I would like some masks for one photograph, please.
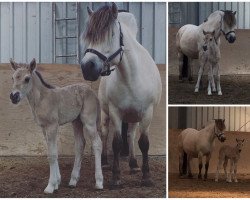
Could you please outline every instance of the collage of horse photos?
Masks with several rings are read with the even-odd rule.
[[[167,2],[161,2],[21,2],[0,2],[0,136],[0,198],[147,198],[167,198],[166,173],[166,140],[166,58]]]
[[[168,148],[167,161],[168,171],[167,175],[168,185],[168,198],[250,198],[250,150],[249,146],[250,140],[250,39],[250,2],[168,2],[168,72],[167,79],[168,102],[167,106],[168,118]]]

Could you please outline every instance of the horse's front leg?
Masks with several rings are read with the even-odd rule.
[[[193,60],[191,58],[187,58],[189,59],[188,62],[188,78],[189,82],[192,82],[193,80]]]
[[[207,178],[207,175],[209,166],[209,162],[211,157],[211,154],[207,154],[209,155],[206,155],[206,159],[205,168],[204,180],[208,179]]]
[[[152,120],[153,112],[153,106],[150,106],[146,112],[146,113],[142,120],[139,124],[140,137],[138,142],[140,150],[141,150],[143,158],[142,171],[143,174],[142,179],[141,185],[144,186],[153,186],[153,181],[152,183],[151,176],[149,170],[148,158],[149,142],[148,136],[149,132],[149,127]]]
[[[232,178],[231,180],[234,164],[233,159],[230,159],[230,171],[228,177],[227,182],[232,182]]]
[[[199,166],[199,170],[198,179],[201,179],[202,177],[201,172],[203,164],[202,163],[202,157],[203,157],[202,153],[199,152],[198,156]]]
[[[52,123],[54,124],[47,125],[43,130],[46,140],[48,149],[48,159],[50,167],[50,175],[48,184],[44,191],[46,193],[51,193],[55,192],[53,191],[58,189],[61,179],[60,170],[59,172],[58,157],[57,142],[58,124],[56,123]]]
[[[128,134],[129,150],[129,159],[130,173],[132,174],[137,172],[141,170],[140,169],[137,163],[137,161],[135,157],[134,146],[135,135],[136,129],[138,125],[138,123],[129,123],[128,126]]]
[[[222,158],[219,158],[218,165],[217,164],[217,169],[215,178],[215,182],[218,182],[219,178],[219,176],[220,170],[222,166],[223,160]]]
[[[204,68],[205,63],[202,61],[200,63],[200,68],[199,69],[197,82],[195,88],[195,92],[198,92],[199,91],[200,83]]]
[[[120,171],[119,160],[120,154],[122,147],[122,142],[121,129],[122,121],[119,115],[119,111],[115,107],[111,105],[109,108],[110,112],[110,128],[113,133],[113,140],[112,144],[113,154],[113,163],[112,174],[111,187],[119,187],[121,184]]]
[[[74,133],[75,141],[75,157],[74,166],[71,174],[71,178],[69,184],[70,187],[76,187],[76,185],[80,177],[80,172],[83,155],[85,144],[85,139],[83,133],[83,125],[80,119],[78,118],[72,122],[73,129]]]

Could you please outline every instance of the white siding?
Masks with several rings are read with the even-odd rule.
[[[53,61],[54,46],[53,37],[53,23],[52,2],[46,2],[35,3],[27,2],[12,2],[10,3],[0,2],[0,45],[1,49],[0,56],[0,62],[5,63],[9,62],[9,58],[13,58],[19,62],[28,62],[34,57],[41,63],[52,63]],[[148,50],[155,60],[157,64],[166,64],[166,3],[153,3],[147,2],[143,3],[137,2],[128,2],[124,3],[120,2],[118,4],[119,9],[124,9],[133,13],[136,17],[139,29],[138,36],[138,40]],[[57,17],[74,17],[75,13],[75,9],[74,2],[58,2],[56,5]],[[106,3],[94,3],[83,2],[79,3],[80,17],[79,30],[81,34],[84,27],[87,16],[87,12],[86,7],[89,6],[95,10]],[[76,44],[73,39],[64,39],[57,42],[57,54],[69,54],[74,53]],[[67,34],[69,35],[75,31],[73,22],[59,22],[57,28],[58,36]],[[75,63],[77,60],[70,58],[62,58],[57,60],[58,63]],[[82,52],[80,52],[80,57],[81,59]]]

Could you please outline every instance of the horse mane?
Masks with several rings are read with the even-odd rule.
[[[90,16],[89,21],[88,21],[85,29],[83,35],[83,40],[84,40],[92,44],[97,44],[104,41],[106,34],[110,31],[114,24],[115,20],[115,18],[113,14],[111,6],[107,5],[106,5],[93,12]]]
[[[41,82],[46,88],[51,89],[55,89],[55,87],[44,81],[44,80],[41,74],[39,73],[41,72],[35,71],[36,76],[37,75]]]
[[[229,10],[224,10],[226,11],[222,11],[225,13],[223,17],[223,20],[231,27],[236,24],[236,19],[234,14],[233,11]]]

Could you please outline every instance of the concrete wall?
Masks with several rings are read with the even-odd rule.
[[[0,63],[8,63],[10,57],[21,62],[27,62],[35,57],[39,63],[52,63],[53,61],[54,50],[55,46],[53,36],[53,21],[52,2],[40,2],[36,3],[28,2],[0,2]],[[166,64],[166,3],[162,2],[155,3],[147,2],[118,2],[119,9],[126,9],[135,15],[138,25],[138,40],[149,52],[155,60],[157,64]],[[89,6],[95,10],[107,3],[87,2],[81,2],[79,5],[79,35],[83,30],[88,15],[86,7]],[[61,18],[66,17],[75,17],[76,9],[75,2],[56,2],[56,16]],[[57,40],[56,50],[57,54],[66,54],[75,53],[76,45],[76,40],[72,39]],[[76,35],[75,25],[73,21],[68,22],[62,21],[57,24],[56,28],[57,36],[72,35]],[[57,59],[57,63],[78,63],[77,59],[67,58]],[[80,59],[83,54],[83,52],[80,52]]]
[[[46,146],[41,129],[34,121],[31,111],[26,100],[26,98],[17,105],[13,105],[10,100],[9,97],[12,85],[11,76],[13,73],[10,66],[5,64],[0,64],[0,139],[0,156],[17,155],[17,156],[24,155],[42,155],[46,154]],[[160,72],[163,86],[162,98],[160,104],[155,111],[152,123],[150,129],[150,133],[149,137],[150,143],[150,155],[165,155],[166,151],[166,65],[159,65]],[[75,83],[84,82],[91,85],[91,86],[97,93],[99,82],[87,82],[83,80],[79,66],[75,65],[57,65],[59,64],[48,65],[42,64],[44,65],[38,65],[38,69],[41,73],[46,81],[54,85],[63,86]],[[59,152],[60,155],[70,155],[74,154],[74,141],[71,123],[60,127],[60,132],[58,140]],[[87,137],[87,145],[85,149],[85,153],[90,154],[91,152],[89,139]],[[136,154],[141,155],[137,142],[139,134],[137,134],[135,144]],[[109,151],[111,154],[111,146],[112,134],[110,134],[109,140]]]
[[[241,153],[241,157],[238,163],[238,173],[246,173],[248,174],[250,170],[250,156],[249,158],[250,146],[249,144],[250,140],[250,136],[249,132],[243,132],[239,133],[235,132],[225,132],[227,140],[223,143],[219,142],[216,138],[215,147],[211,157],[209,168],[209,173],[215,173],[216,171],[218,159],[218,154],[219,150],[222,145],[227,144],[233,146],[235,146],[236,143],[235,138],[247,139],[246,140],[243,149]],[[168,132],[168,167],[169,173],[179,173],[178,168],[179,170],[178,153],[177,146],[178,140],[178,136],[181,131],[180,129],[169,129]],[[193,159],[191,168],[193,173],[198,173],[198,159],[196,158],[194,159]],[[205,167],[203,166],[202,172],[204,175],[204,169]],[[203,160],[203,165],[205,162],[205,157]],[[222,169],[220,173],[224,173]],[[225,178],[222,174],[221,178]],[[209,177],[212,178],[214,177]]]

